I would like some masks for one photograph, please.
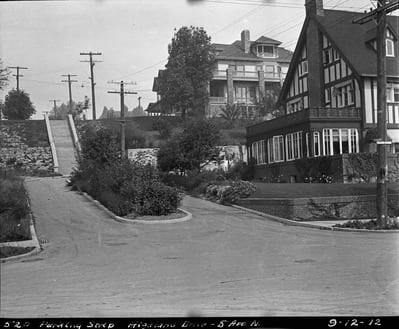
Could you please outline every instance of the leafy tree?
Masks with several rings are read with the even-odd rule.
[[[3,64],[2,60],[0,58],[0,90],[2,90],[8,83],[8,77],[10,72],[9,72],[8,68],[4,67]]]
[[[190,120],[185,126],[182,132],[175,135],[160,147],[158,154],[158,166],[162,171],[179,170],[184,173],[187,170],[194,170],[198,172],[211,161],[217,159],[219,155],[219,150],[217,146],[220,140],[220,135],[219,131],[211,121],[203,119],[199,120]]]
[[[73,117],[76,118],[80,117],[84,110],[88,110],[90,101],[87,96],[85,96],[83,101],[76,102],[72,101],[72,111],[70,110],[69,101],[68,104],[63,103],[59,106],[56,106],[55,111],[53,107],[50,113],[49,117],[52,119],[63,120],[67,118],[68,114],[72,114]]]
[[[267,91],[264,96],[260,99],[258,106],[258,111],[260,116],[265,117],[271,119],[280,116],[284,114],[284,109],[283,109],[276,107],[276,104],[281,88],[280,84],[273,83],[272,85],[267,86]]]
[[[241,111],[237,105],[238,104],[227,104],[226,106],[222,108],[222,113],[219,115],[231,125],[238,119],[239,119]]]
[[[6,95],[4,105],[2,111],[5,118],[11,120],[25,120],[30,118],[36,111],[30,99],[28,94],[22,90],[16,91],[18,90],[13,89]]]
[[[120,159],[120,145],[117,138],[110,129],[104,128],[96,128],[88,125],[84,129],[81,140],[81,155],[80,168],[90,169],[96,165],[103,166],[111,164],[119,159]]]
[[[159,84],[159,91],[162,97],[161,100],[163,109],[174,109],[181,112],[184,118],[189,109],[198,114],[205,115],[205,107],[208,101],[209,95],[207,86],[212,77],[212,72],[215,61],[214,54],[210,41],[211,40],[204,29],[197,27],[191,26],[189,27],[182,27],[176,32],[168,49],[169,53],[168,63],[166,65],[166,69],[160,77]]]

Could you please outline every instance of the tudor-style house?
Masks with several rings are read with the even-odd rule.
[[[262,36],[255,41],[250,41],[250,33],[247,29],[241,32],[241,40],[238,40],[231,44],[213,44],[215,55],[215,66],[212,79],[209,85],[209,102],[206,111],[208,117],[214,117],[219,115],[226,106],[234,104],[240,108],[243,115],[250,115],[255,109],[257,104],[260,103],[265,95],[283,84],[289,65],[292,56],[292,52],[280,46],[281,42]],[[153,87],[153,91],[157,93],[157,102],[150,104],[147,111],[150,115],[159,115],[163,112],[169,111],[162,111],[161,95],[159,94],[158,81],[162,78],[163,70],[159,70],[158,77],[154,77]]]
[[[279,166],[286,175],[296,176],[295,167],[292,163],[297,159],[330,156],[370,151],[375,145],[371,144],[370,136],[377,123],[377,73],[376,26],[373,21],[362,25],[353,23],[354,19],[360,17],[363,13],[323,9],[323,0],[305,0],[306,16],[290,66],[277,103],[285,108],[285,115],[247,128],[247,145],[250,151],[249,157],[253,158],[257,165],[258,177],[268,172],[267,168]],[[399,16],[387,16],[386,51],[387,83],[387,133],[392,142],[390,153],[399,153]]]

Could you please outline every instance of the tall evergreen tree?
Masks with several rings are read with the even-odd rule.
[[[211,40],[204,29],[197,27],[191,26],[189,27],[182,27],[175,33],[169,48],[169,56],[165,71],[160,80],[160,93],[162,97],[161,101],[163,108],[173,109],[181,112],[183,117],[190,110],[193,115],[204,115],[207,102],[209,98],[208,85],[212,77],[212,72],[215,62],[214,53],[212,49]]]

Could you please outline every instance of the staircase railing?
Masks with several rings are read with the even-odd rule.
[[[54,171],[55,173],[59,173],[59,165],[57,156],[56,149],[52,132],[51,128],[50,121],[47,114],[44,115],[44,116],[47,132],[51,150],[52,156],[53,157]]]
[[[77,133],[75,124],[73,118],[74,117],[70,114],[68,114],[68,122],[71,133],[74,146],[77,153],[78,158],[80,158],[81,154],[81,148],[79,140]]]

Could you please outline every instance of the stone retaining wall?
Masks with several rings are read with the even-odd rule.
[[[284,218],[301,221],[302,220],[321,220],[344,219],[368,219],[376,217],[376,197],[373,195],[367,195],[363,196],[340,196],[332,197],[304,198],[286,199],[282,198],[268,199],[255,198],[241,199],[236,202],[237,205]],[[388,198],[390,216],[399,216],[399,194],[390,194]]]

